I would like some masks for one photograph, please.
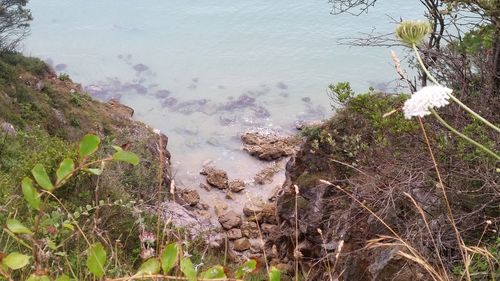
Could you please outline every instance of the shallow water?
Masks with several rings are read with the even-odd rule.
[[[208,162],[228,171],[230,178],[239,178],[250,182],[256,172],[265,165],[242,152],[238,134],[250,128],[274,129],[286,133],[293,132],[294,121],[323,119],[331,113],[329,100],[326,94],[327,85],[333,82],[350,81],[354,88],[361,91],[371,86],[384,90],[390,81],[396,78],[387,48],[352,48],[336,45],[338,38],[354,36],[359,32],[370,32],[375,26],[379,32],[391,32],[394,27],[388,16],[420,19],[422,10],[418,0],[382,0],[366,15],[355,17],[347,15],[330,16],[331,6],[327,1],[243,0],[235,1],[167,0],[32,0],[30,4],[34,18],[31,36],[26,40],[24,53],[45,59],[59,72],[68,73],[76,81],[80,82],[96,97],[102,99],[116,98],[135,109],[135,118],[163,131],[169,138],[169,149],[172,153],[177,182],[182,186],[195,187],[203,180],[199,174],[202,164]],[[266,197],[285,177],[281,173],[271,185],[248,187],[251,194]],[[224,197],[216,191],[208,193],[201,191],[205,202]],[[237,195],[237,202],[244,200],[245,195]],[[241,204],[235,203],[233,208],[241,208]]]

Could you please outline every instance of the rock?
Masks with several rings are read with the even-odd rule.
[[[244,215],[248,217],[252,221],[256,220],[255,219],[255,215],[257,218],[256,218],[259,222],[262,218],[262,211],[265,205],[265,202],[261,199],[251,199],[245,203],[243,210]]]
[[[320,126],[322,123],[322,121],[318,120],[299,120],[295,122],[295,128],[298,130],[302,130],[307,127],[309,127]]]
[[[277,162],[273,164],[268,166],[264,168],[255,175],[254,179],[256,183],[262,185],[270,183],[272,183],[274,175],[280,171],[280,166]]]
[[[274,234],[280,233],[279,232],[279,227],[280,226],[271,224],[265,223],[264,222],[261,226],[261,230],[263,234],[271,236]]]
[[[39,81],[35,84],[35,88],[37,91],[41,91],[45,89],[46,87],[44,82],[40,80],[41,81]]]
[[[248,152],[252,155],[262,160],[270,161],[279,159],[294,154],[295,150],[296,142],[291,138],[287,138],[270,133],[256,132],[247,132],[242,135],[241,139],[244,144],[244,150]]]
[[[0,122],[0,130],[4,132],[6,135],[11,136],[15,136],[17,133],[13,125],[7,122]]]
[[[229,200],[234,200],[234,198],[233,194],[229,189],[226,193],[226,194],[225,198]]]
[[[249,221],[244,221],[241,226],[242,235],[248,238],[257,238],[259,237],[259,233],[258,226],[255,222]]]
[[[173,225],[180,227],[187,230],[192,238],[207,235],[210,233],[210,230],[213,226],[208,219],[204,219],[197,214],[188,210],[181,205],[177,203],[169,201],[162,204],[163,216],[164,218],[172,221]],[[215,239],[217,236],[216,234],[213,238]]]
[[[230,182],[229,183],[229,188],[231,192],[235,192],[236,193],[240,192],[245,189],[245,183],[241,180],[234,180]]]
[[[209,205],[205,203],[201,203],[201,202],[197,204],[196,207],[200,210],[209,210]]]
[[[206,175],[206,177],[207,183],[211,185],[220,189],[224,189],[228,188],[228,177],[226,172],[222,170],[211,167],[208,167],[203,169],[199,174]]]
[[[196,210],[195,212],[198,216],[208,220],[210,220],[211,216],[210,212],[206,210]]]
[[[218,220],[224,228],[228,230],[232,228],[234,228],[240,226],[242,221],[240,215],[233,211],[229,211],[227,212],[226,212],[220,216],[219,216]]]
[[[233,249],[236,251],[240,251],[241,252],[247,250],[251,248],[251,244],[249,240],[246,238],[241,238],[239,239],[234,241]]]
[[[177,193],[177,194],[182,201],[186,204],[190,206],[194,206],[198,204],[200,201],[200,197],[198,193],[194,190],[184,189],[186,190],[179,190]]]
[[[262,252],[264,248],[264,244],[262,240],[258,239],[251,239],[250,242],[251,246],[250,249],[252,253],[260,253]]]
[[[271,203],[267,203],[263,206],[261,214],[262,216],[262,221],[268,223],[273,224],[277,224],[276,207],[276,205]]]
[[[126,106],[122,104],[117,100],[116,99],[112,99],[108,101],[108,103],[115,112],[124,117],[130,118],[133,116],[134,112],[134,110],[130,107]]]
[[[235,228],[228,230],[226,233],[228,239],[230,240],[234,240],[242,238],[242,232],[241,230],[237,228]]]
[[[221,216],[227,209],[228,208],[227,204],[223,203],[216,203],[214,207],[215,213],[217,216]]]

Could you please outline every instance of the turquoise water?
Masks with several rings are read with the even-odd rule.
[[[184,185],[196,185],[200,180],[198,172],[203,162],[212,161],[218,166],[228,169],[230,176],[250,180],[261,165],[242,152],[238,138],[242,131],[252,128],[264,128],[291,133],[295,120],[322,119],[332,113],[326,93],[327,84],[338,81],[350,81],[356,90],[364,90],[371,86],[383,89],[390,87],[388,83],[396,78],[391,62],[388,49],[338,46],[337,39],[353,36],[361,32],[370,33],[375,26],[379,32],[391,32],[394,28],[389,17],[421,18],[422,11],[418,0],[381,0],[368,14],[357,17],[346,15],[334,16],[330,14],[331,6],[327,1],[243,0],[140,0],[32,0],[30,4],[34,18],[31,35],[25,42],[24,53],[45,59],[60,72],[68,73],[76,81],[80,82],[96,97],[102,99],[116,98],[136,109],[136,118],[167,133],[179,182]]]

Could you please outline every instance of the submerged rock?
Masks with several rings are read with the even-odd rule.
[[[278,163],[274,163],[266,167],[261,170],[255,175],[254,179],[256,183],[262,185],[270,183],[272,183],[274,175],[280,171],[280,166]]]
[[[170,97],[171,91],[167,90],[158,90],[155,94],[156,97],[159,98],[163,99],[168,97],[169,95]]]
[[[134,64],[133,69],[136,71],[140,73],[145,71],[149,70],[149,67],[141,63],[140,63],[135,65]]]
[[[207,99],[200,99],[198,100],[192,100],[181,102],[175,105],[172,109],[176,111],[186,115],[189,115],[195,112],[199,112],[200,110],[208,101]]]
[[[255,103],[256,99],[247,95],[248,94],[243,94],[238,97],[238,99],[230,101],[221,108],[228,111],[232,111],[236,109],[240,109],[255,106]]]
[[[285,83],[281,82],[278,82],[276,86],[278,89],[284,90],[288,89],[288,87]]]
[[[176,98],[172,97],[168,97],[162,102],[162,106],[165,107],[172,107],[177,104],[178,100]]]

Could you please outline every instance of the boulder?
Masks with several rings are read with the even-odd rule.
[[[211,167],[208,167],[203,169],[199,174],[206,175],[206,177],[207,183],[217,188],[222,189],[227,189],[228,187],[228,177],[226,172],[222,170]]]
[[[275,160],[292,155],[295,151],[296,143],[293,138],[288,138],[280,136],[276,134],[259,132],[247,132],[242,135],[241,139],[244,144],[244,150],[248,152],[259,159],[269,161]]]
[[[220,216],[219,216],[218,220],[222,226],[224,228],[228,230],[232,228],[234,228],[240,226],[242,221],[240,215],[233,211],[230,211],[226,212]]]

